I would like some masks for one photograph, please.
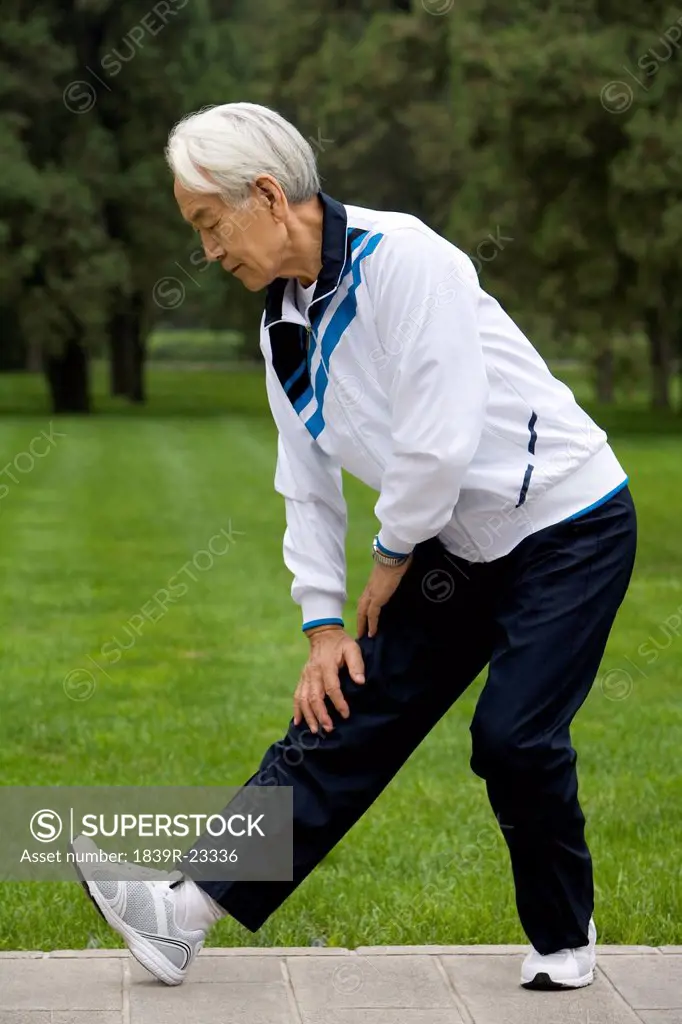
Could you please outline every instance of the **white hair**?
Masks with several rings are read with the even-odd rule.
[[[303,202],[314,197],[321,187],[313,148],[297,129],[276,111],[253,103],[240,102],[213,106],[187,116],[177,123],[171,131],[165,151],[166,159],[174,175],[186,189],[195,192],[221,195],[228,204],[238,206],[249,199],[249,187],[260,175],[269,174],[278,181],[288,201],[293,204]]]

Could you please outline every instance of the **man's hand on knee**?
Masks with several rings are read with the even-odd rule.
[[[294,724],[298,725],[304,718],[312,733],[317,733],[319,724],[327,731],[332,731],[333,725],[325,704],[325,697],[329,697],[335,707],[343,718],[348,718],[350,712],[339,683],[339,669],[345,665],[355,683],[361,684],[365,681],[362,655],[359,645],[341,626],[321,626],[307,632],[310,642],[310,653],[294,695]]]

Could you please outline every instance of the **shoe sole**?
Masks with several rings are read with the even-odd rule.
[[[533,990],[544,991],[570,989],[576,989],[585,987],[592,983],[594,979],[594,971],[590,969],[589,973],[571,982],[555,982],[547,972],[540,972],[531,980],[521,982],[522,987]]]
[[[73,846],[68,844],[69,849],[74,853],[73,865],[82,887],[100,915],[112,929],[122,936],[132,956],[150,973],[160,981],[169,986],[177,986],[184,981],[186,970],[182,971],[169,962],[150,942],[141,937],[140,933],[128,927],[111,909],[106,902],[100,903],[91,890],[77,863]]]

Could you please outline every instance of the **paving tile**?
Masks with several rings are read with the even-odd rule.
[[[355,1009],[318,1011],[311,1013],[303,1012],[302,1019],[303,1024],[458,1024],[462,1019],[454,1009],[423,1009],[401,1010],[397,1012],[395,1008],[389,1009]]]
[[[355,951],[359,954],[384,956],[385,955],[496,955],[525,955],[529,950],[529,945],[466,945],[454,946],[444,945],[424,946],[361,946]]]
[[[4,1012],[0,1010],[0,1024],[51,1024],[51,1015],[49,1011],[14,1011]],[[118,1019],[115,1024],[120,1024]]]
[[[0,959],[29,959],[44,958],[46,954],[41,951],[2,951],[0,954]]]
[[[598,975],[593,984],[583,989],[572,991],[544,992],[528,991],[520,986],[520,964],[511,958],[499,957],[489,960],[482,957],[444,957],[440,959],[457,994],[464,1003],[477,1024],[641,1024],[636,1014],[625,1005],[606,980]]]
[[[65,1012],[58,1011],[53,1013],[50,1024],[121,1024],[122,1018],[120,1013],[114,1012],[69,1011]]]
[[[203,950],[189,969],[185,984],[206,983],[206,984],[239,982],[256,984],[283,983],[282,964],[281,959],[270,957],[256,958],[250,957],[234,958],[236,957],[212,958],[205,957]],[[152,976],[132,958],[129,967],[132,984],[147,983]]]
[[[604,955],[661,955],[657,947],[642,945],[612,945],[608,944],[604,945],[597,944],[596,950],[598,958]]]
[[[47,955],[51,959],[126,959],[130,958],[130,952],[126,949],[106,949],[93,948],[81,950],[58,950],[52,951]]]
[[[635,1009],[682,1009],[682,958],[672,955],[657,957],[644,963],[636,957],[614,957],[602,962],[601,968],[628,1003]]]
[[[42,958],[38,959],[0,960],[0,989],[3,1010],[120,1010],[122,1006],[122,982],[121,963],[116,960],[95,962],[86,960]]]
[[[189,977],[182,986],[168,988],[152,980],[143,984],[133,984],[130,989],[130,1024],[296,1024],[289,1008],[287,993],[283,983],[258,985],[238,982],[230,984],[194,984]]]
[[[236,947],[232,948],[212,947],[204,948],[201,952],[201,956],[229,957],[236,956],[272,956],[276,957],[303,956],[329,956],[350,955],[352,951],[344,947]]]
[[[442,945],[420,946],[364,946],[358,947],[356,952],[369,955],[417,955],[421,954],[444,955],[524,956],[529,950],[529,945],[458,945],[452,946]],[[630,954],[653,955],[660,955],[657,947],[641,945],[625,946],[597,944],[597,955],[625,955]],[[668,947],[669,949],[682,951],[682,947]]]
[[[328,1011],[354,1007],[372,1008],[437,1009],[451,1008],[454,1014],[454,1002],[446,982],[433,959],[427,956],[388,956],[372,957],[355,954],[350,957],[309,959],[288,958],[287,963],[297,1002],[303,1012]]]
[[[397,947],[361,947],[356,951],[333,947],[203,949],[182,987],[168,988],[156,982],[125,950],[25,951],[0,953],[0,1024],[122,1024],[122,982],[124,966],[129,975],[130,1024],[400,1024],[464,1024],[465,1005],[476,1024],[682,1024],[682,947],[598,946],[598,979],[588,988],[574,992],[528,992],[519,986],[520,956],[528,946],[401,946]],[[292,1009],[283,966],[290,977],[301,1011],[300,1016]]]

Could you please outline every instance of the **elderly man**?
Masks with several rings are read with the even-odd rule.
[[[521,983],[529,987],[582,987],[593,981],[596,937],[592,864],[585,838],[570,725],[593,684],[616,613],[629,584],[636,548],[636,520],[627,478],[605,437],[498,303],[481,286],[471,259],[413,215],[347,206],[322,192],[313,152],[299,132],[278,114],[257,104],[235,103],[203,110],[178,123],[166,147],[180,213],[200,236],[205,252],[251,291],[267,290],[261,334],[268,397],[279,435],[275,485],[287,505],[284,558],[293,575],[292,597],[300,605],[310,652],[294,696],[294,713],[284,739],[271,747],[248,785],[266,782],[294,787],[294,868],[291,882],[89,881],[84,884],[99,909],[141,962],[167,985],[180,983],[212,924],[227,913],[255,932],[366,811],[440,718],[487,665],[489,671],[471,723],[472,769],[485,782],[490,803],[508,846],[520,920],[532,946],[522,965]],[[377,491],[378,532],[367,548],[374,562],[357,608],[357,638],[344,627],[346,509],[342,492],[342,468]],[[289,747],[306,752],[300,758],[281,757]]]

